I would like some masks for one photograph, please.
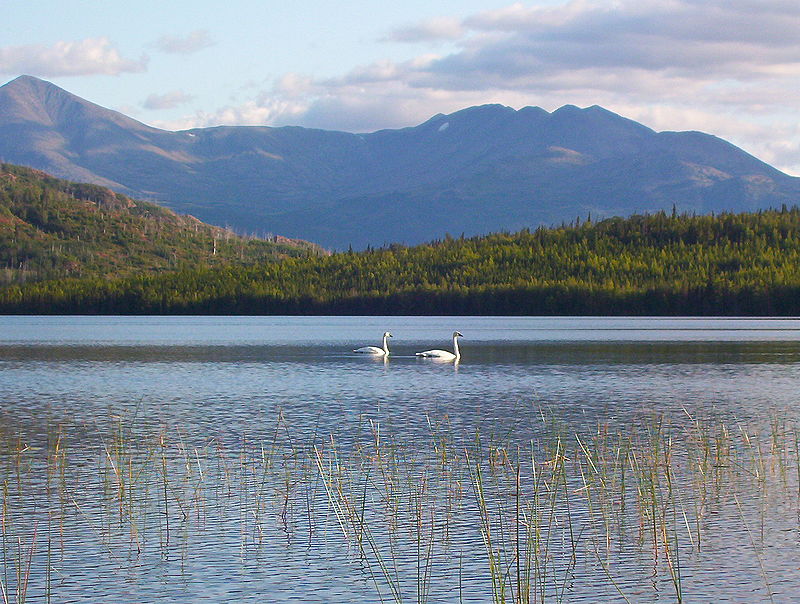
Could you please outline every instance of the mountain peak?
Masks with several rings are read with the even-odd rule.
[[[47,81],[31,75],[23,74],[8,82],[0,88],[15,88],[23,86],[27,87],[36,86],[52,86],[58,88],[55,85]]]
[[[52,120],[45,105],[47,97],[62,93],[66,96],[70,94],[51,83],[29,75],[22,75],[0,87],[0,109],[9,121],[22,122],[32,122],[44,125],[52,125]]]
[[[92,104],[50,82],[31,75],[21,75],[16,78],[8,82],[4,85],[0,87],[0,94],[13,97],[20,101],[33,102],[39,102],[44,100],[49,96],[53,96],[70,98],[76,102]]]
[[[91,114],[93,118],[101,117],[103,113],[115,113],[83,99],[48,81],[29,75],[21,75],[0,88],[0,112],[4,113],[9,121],[28,123],[32,122],[41,126],[54,127],[73,126],[75,121],[80,119],[79,113]]]
[[[93,103],[71,93],[50,82],[31,75],[21,75],[0,87],[0,113],[5,116],[4,122],[21,123],[33,123],[41,126],[74,129],[84,122],[101,120],[132,129],[152,128],[122,114]]]
[[[467,117],[475,119],[483,119],[507,116],[517,112],[511,107],[499,104],[485,104],[469,107],[452,113],[447,116],[449,118]]]

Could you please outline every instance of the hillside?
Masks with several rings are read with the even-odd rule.
[[[361,314],[593,315],[800,315],[800,208],[778,211],[710,216],[660,214],[608,220],[471,238],[447,239],[410,248],[397,245],[372,251],[339,253],[328,256],[288,259],[278,263],[220,269],[188,270],[160,276],[141,276],[118,280],[76,279],[0,289],[0,311],[30,313]]]
[[[38,171],[8,164],[0,164],[0,285],[73,276],[113,277],[141,273],[155,273],[187,267],[233,263],[246,264],[322,252],[318,247],[308,243],[280,238],[270,241],[242,238],[227,230],[205,224],[191,216],[182,216],[154,204],[135,200],[101,186],[60,180]]]
[[[572,221],[577,216],[603,217],[670,210],[701,214],[762,209],[800,202],[800,179],[786,175],[719,138],[698,132],[658,132],[597,106],[582,109],[567,105],[551,113],[531,106],[518,110],[498,105],[473,107],[448,115],[438,115],[415,127],[358,134],[291,127],[213,127],[174,132],[157,129],[85,100],[37,78],[22,76],[0,87],[0,158],[46,170],[58,176],[101,184],[130,195],[158,200],[171,208],[212,223],[250,231],[273,231],[340,249],[379,246],[390,242],[421,243],[446,233],[471,235]]]

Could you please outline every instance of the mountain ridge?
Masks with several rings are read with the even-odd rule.
[[[790,177],[720,138],[699,132],[659,132],[596,105],[583,109],[568,104],[550,113],[536,106],[516,109],[495,104],[466,108],[448,115],[438,114],[414,127],[353,133],[295,127],[224,126],[176,131],[160,130],[90,102],[32,76],[22,76],[0,87],[0,158],[42,169],[63,178],[95,182],[132,196],[155,200],[181,213],[190,213],[205,221],[242,230],[277,232],[340,249],[395,242],[416,243],[451,233],[468,235],[569,221],[580,215],[609,216],[672,209],[700,213],[755,210],[800,200],[800,178]]]

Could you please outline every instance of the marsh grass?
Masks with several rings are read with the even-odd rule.
[[[249,434],[188,435],[180,426],[151,426],[127,417],[90,428],[53,424],[43,440],[0,428],[1,544],[0,596],[3,603],[59,600],[59,593],[75,587],[67,569],[70,561],[88,552],[118,573],[160,560],[166,570],[175,560],[188,569],[209,542],[229,553],[233,544],[240,564],[253,560],[280,566],[274,543],[310,553],[338,552],[338,572],[359,574],[382,602],[449,601],[480,598],[500,603],[563,602],[578,590],[591,589],[598,599],[641,600],[644,588],[676,602],[692,599],[711,563],[705,551],[718,555],[729,531],[757,574],[761,599],[773,598],[773,571],[764,553],[775,516],[800,531],[800,433],[788,421],[775,417],[759,431],[742,422],[697,418],[687,411],[682,419],[647,416],[634,425],[606,422],[576,433],[543,411],[528,435],[454,432],[447,417],[422,419],[422,432],[408,440],[387,431],[378,419],[364,416],[347,438],[295,428],[282,412],[270,427],[254,427]]]

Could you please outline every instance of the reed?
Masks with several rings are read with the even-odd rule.
[[[685,574],[688,567],[696,573],[718,542],[721,520],[742,525],[766,595],[772,597],[771,567],[763,552],[772,519],[790,503],[794,529],[800,526],[800,435],[793,424],[775,417],[758,429],[734,418],[730,424],[714,418],[647,416],[637,426],[617,427],[610,421],[573,432],[541,408],[536,422],[501,433],[475,431],[469,437],[453,430],[448,418],[423,417],[414,439],[391,433],[377,417],[362,416],[353,430],[341,435],[298,429],[282,411],[272,424],[237,435],[193,435],[179,426],[142,425],[121,417],[91,429],[54,423],[41,446],[21,432],[0,429],[1,543],[0,597],[4,603],[56,599],[70,582],[63,568],[82,551],[102,552],[115,572],[140,565],[153,556],[188,566],[207,540],[237,539],[239,564],[274,554],[275,541],[311,552],[341,551],[341,567],[364,577],[381,601],[419,602],[489,598],[496,603],[565,601],[582,585],[593,585],[598,597],[630,599],[631,582],[649,576],[654,589],[678,602],[691,598],[697,583]]]

